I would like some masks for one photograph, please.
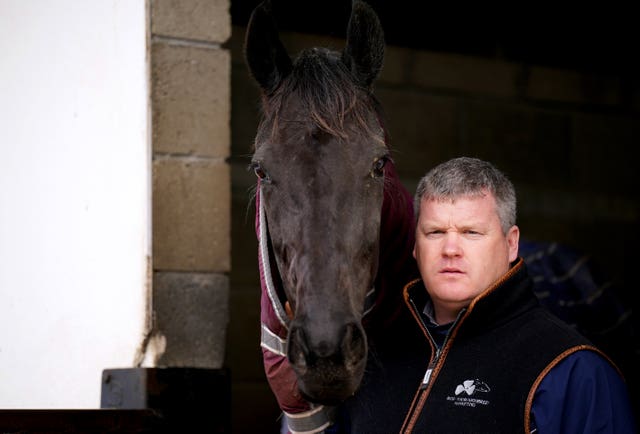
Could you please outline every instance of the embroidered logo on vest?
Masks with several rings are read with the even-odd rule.
[[[474,380],[466,380],[456,386],[453,396],[447,396],[447,401],[451,402],[453,405],[469,407],[486,406],[490,404],[489,400],[479,398],[477,393],[487,393],[491,390],[489,386],[478,378]]]

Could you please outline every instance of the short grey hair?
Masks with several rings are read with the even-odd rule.
[[[442,163],[429,171],[419,182],[414,199],[415,218],[418,219],[422,200],[453,200],[463,197],[478,197],[490,192],[495,198],[497,206],[497,211],[503,231],[506,234],[512,226],[516,224],[516,196],[515,189],[511,181],[503,173],[490,163],[476,158],[466,157],[458,157]]]

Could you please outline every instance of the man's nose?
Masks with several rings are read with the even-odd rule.
[[[454,232],[445,232],[443,251],[444,256],[459,256],[461,252],[461,247],[459,241],[459,235]]]

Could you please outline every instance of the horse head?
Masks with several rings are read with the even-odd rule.
[[[348,27],[346,47],[340,52],[319,48],[305,49],[292,61],[280,40],[268,3],[260,4],[252,14],[245,39],[245,56],[251,74],[261,88],[263,116],[257,130],[252,166],[258,178],[260,201],[265,213],[271,245],[290,311],[287,357],[297,376],[299,389],[310,401],[329,404],[340,402],[356,392],[363,375],[367,356],[367,339],[362,323],[365,298],[373,286],[378,266],[381,211],[385,178],[385,165],[389,158],[379,106],[372,94],[372,85],[382,67],[384,40],[379,20],[371,8],[359,0],[354,0]]]

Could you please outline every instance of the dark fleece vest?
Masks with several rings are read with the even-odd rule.
[[[402,432],[436,433],[443,432],[479,432],[504,433],[529,432],[529,417],[534,393],[539,383],[553,366],[573,352],[585,349],[595,350],[586,339],[541,307],[532,290],[532,283],[522,259],[518,259],[507,274],[494,285],[474,300],[467,309],[463,310],[451,329],[448,338],[437,357],[431,356],[430,377],[419,386],[405,420]],[[427,293],[421,281],[416,280],[405,287],[405,297],[416,320],[428,339],[428,335],[420,314],[425,304]]]

